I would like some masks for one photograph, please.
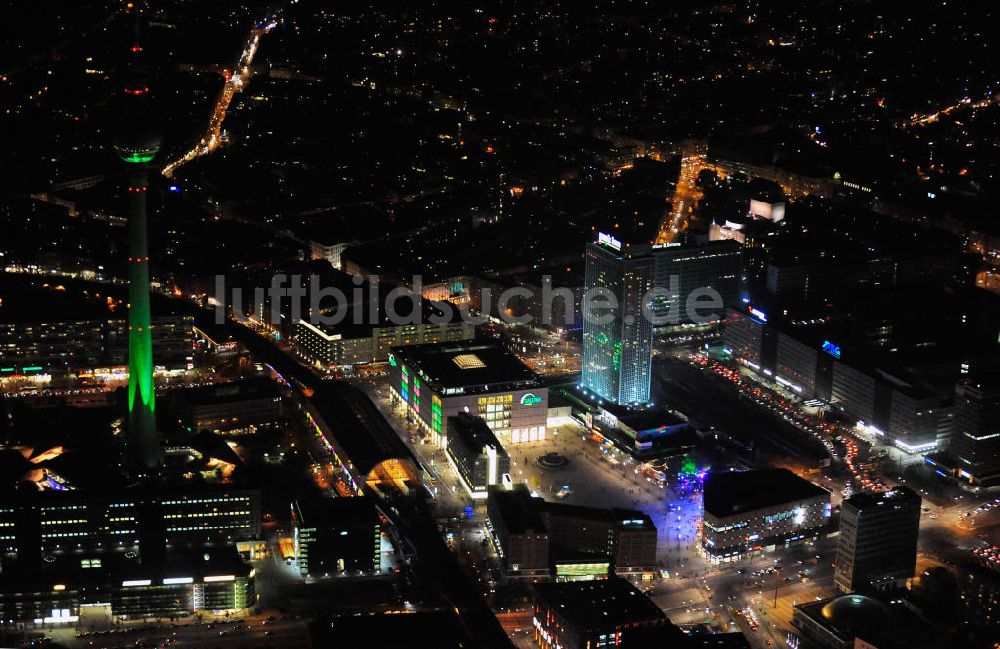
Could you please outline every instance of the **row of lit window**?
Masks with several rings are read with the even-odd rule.
[[[212,517],[223,516],[228,516],[249,515],[250,511],[216,511],[201,513],[173,514],[166,515],[163,517],[167,519],[184,518]]]
[[[205,504],[221,502],[242,502],[247,503],[250,499],[246,497],[234,497],[232,498],[198,499],[189,499],[179,500],[163,501],[163,505],[195,504]]]

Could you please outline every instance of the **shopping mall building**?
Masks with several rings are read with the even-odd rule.
[[[548,409],[548,392],[535,373],[512,354],[496,343],[469,341],[394,347],[389,357],[390,384],[394,398],[405,407],[409,416],[432,435],[434,443],[444,446],[447,439],[448,418],[463,412],[482,417],[503,444],[545,440]]]

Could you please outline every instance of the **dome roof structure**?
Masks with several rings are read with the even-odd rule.
[[[826,604],[821,611],[823,617],[836,627],[855,633],[868,632],[881,630],[886,625],[888,613],[886,606],[875,599],[863,595],[851,594],[835,598]]]

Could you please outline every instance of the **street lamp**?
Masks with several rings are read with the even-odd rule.
[[[774,595],[773,608],[776,608],[777,602],[778,590],[780,583],[780,572],[781,568],[778,564],[774,566],[775,572],[775,588]]]

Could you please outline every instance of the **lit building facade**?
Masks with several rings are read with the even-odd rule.
[[[655,280],[656,260],[647,252],[633,254],[628,246],[603,233],[598,243],[589,244],[586,251],[585,288],[587,292],[598,290],[614,296],[618,307],[609,311],[599,307],[607,302],[603,299],[594,299],[583,315],[583,342],[582,387],[614,403],[624,405],[643,404],[649,401],[651,380],[653,324],[650,318]]]
[[[758,371],[762,370],[764,340],[767,317],[765,312],[748,304],[744,309],[728,308],[726,312],[726,323],[723,340],[725,348],[739,361]]]
[[[219,485],[211,488],[178,490],[165,489],[158,493],[141,489],[98,494],[72,491],[52,491],[32,493],[9,500],[0,510],[0,537],[3,549],[0,565],[10,562],[34,564],[46,557],[74,556],[82,562],[94,560],[99,565],[106,554],[136,554],[142,557],[158,557],[169,549],[197,548],[232,545],[238,542],[259,539],[261,532],[260,493],[256,490]]]
[[[486,528],[490,531],[497,552],[508,578],[534,578],[547,576],[550,570],[549,559],[550,537],[543,514],[522,484],[510,491],[499,487],[488,488]]]
[[[587,567],[602,566],[604,575],[610,569],[619,574],[651,572],[656,565],[657,529],[649,516],[640,511],[613,508],[608,509],[547,502],[530,494],[524,485],[517,485],[510,491],[497,487],[490,488],[487,501],[488,527],[492,533],[508,577],[534,577],[548,573],[552,566],[580,564],[580,557],[587,557]],[[575,575],[593,577],[592,573]]]
[[[448,418],[447,455],[468,494],[475,499],[486,499],[489,486],[501,484],[505,479],[509,482],[510,457],[483,418],[462,412]]]
[[[795,543],[817,538],[829,525],[831,514],[830,493],[783,468],[742,472],[708,473],[704,482],[703,515],[701,535],[701,549],[712,561],[733,561],[745,556],[789,546]]]
[[[955,460],[959,480],[973,487],[991,486],[1000,483],[1000,405],[1000,381],[996,376],[972,378],[956,385],[954,408],[954,431],[951,438],[948,454]]]
[[[206,567],[199,568],[196,575],[173,576],[184,571],[175,569],[169,576],[158,576],[154,578],[138,578],[122,580],[119,585],[113,585],[110,594],[112,614],[121,618],[178,617],[203,612],[219,613],[244,611],[256,603],[255,580],[255,570],[248,565],[240,563],[229,567],[230,573],[217,574],[216,566],[206,572]]]
[[[620,578],[612,578],[603,580],[561,583],[536,584],[533,623],[536,643],[543,649],[595,649],[601,647],[634,646],[624,641],[622,636],[635,629],[671,626],[669,620],[657,605],[628,581]]]
[[[14,322],[0,323],[0,379],[6,374],[29,372],[60,373],[126,365],[128,360],[128,323],[124,320],[95,318],[84,320],[65,320],[42,322]],[[173,316],[165,315],[152,318],[152,343],[156,350],[155,365],[169,370],[188,369],[192,363],[194,342],[193,319],[189,316]]]
[[[669,295],[654,298],[652,308],[657,319],[666,322],[656,328],[692,323],[695,315],[702,318],[720,320],[724,314],[724,305],[734,303],[738,298],[741,284],[742,256],[741,246],[736,241],[720,241],[704,245],[657,244],[653,246],[652,255],[655,261],[655,287],[669,291]],[[697,314],[687,312],[688,299],[694,295],[695,299],[707,290],[714,291],[720,298],[712,309],[706,307],[708,301],[704,300]]]
[[[395,399],[423,429],[430,432],[435,443],[446,446],[448,418],[464,412],[480,416],[503,444],[545,440],[548,406],[548,389],[543,386],[536,374],[509,352],[494,343],[465,342],[428,344],[393,348],[389,358],[390,387]]]
[[[458,321],[437,324],[425,323],[376,327],[369,329],[340,332],[333,328],[300,321],[295,329],[295,340],[300,349],[313,359],[324,365],[333,367],[386,361],[392,347],[443,342],[467,341],[475,337],[475,328],[471,323]]]

